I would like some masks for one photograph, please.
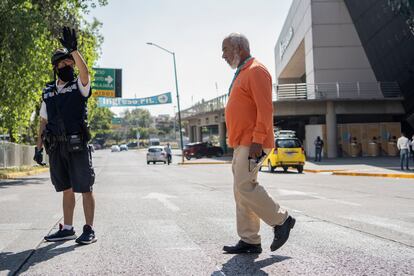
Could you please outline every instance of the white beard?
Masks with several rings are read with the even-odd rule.
[[[232,62],[231,62],[230,66],[232,69],[236,69],[237,68],[239,64],[241,59],[240,55],[239,55],[236,53],[234,53],[234,57]]]

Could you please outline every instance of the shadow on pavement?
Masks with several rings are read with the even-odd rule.
[[[234,256],[229,260],[223,264],[221,271],[214,271],[210,276],[217,276],[225,274],[226,275],[236,276],[237,275],[269,275],[261,269],[276,263],[278,263],[291,258],[291,257],[286,256],[272,255],[268,258],[255,262],[255,261],[259,256],[259,254],[240,254]]]
[[[302,175],[300,174],[296,171],[293,171],[293,168],[292,171],[288,170],[289,171],[285,172],[282,170],[276,170],[273,172],[271,172],[266,169],[260,171],[258,172],[269,174],[293,174],[298,175],[296,174]]]
[[[34,177],[26,177],[26,178],[6,179],[1,179],[0,182],[0,189],[5,188],[12,186],[21,186],[31,184],[43,184],[46,178]]]
[[[56,243],[51,243],[44,247],[38,249],[33,253],[33,249],[27,250],[20,252],[15,253],[13,252],[0,252],[0,272],[7,272],[8,270],[8,275],[16,275],[17,269],[19,274],[28,270],[31,266],[35,266],[36,264],[44,262],[49,260],[57,256],[74,250],[79,245],[74,245],[63,247],[55,248],[61,245],[65,242],[54,242]],[[26,259],[30,254],[33,254],[26,263],[21,267],[20,267]]]

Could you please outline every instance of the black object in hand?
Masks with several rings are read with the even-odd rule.
[[[62,31],[62,38],[59,39],[63,47],[67,49],[69,53],[73,52],[73,51],[77,50],[77,40],[76,33],[75,29],[67,27],[64,27]]]
[[[255,158],[248,157],[249,163],[249,172],[256,170],[257,167],[261,166],[263,162],[267,156],[267,155],[263,150],[261,154],[259,157]]]
[[[39,150],[36,146],[35,148],[35,152],[33,160],[37,163],[42,166],[44,166],[47,164],[43,162],[43,148],[42,148]]]

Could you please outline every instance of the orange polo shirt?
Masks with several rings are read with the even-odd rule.
[[[227,105],[225,109],[225,114],[228,137],[228,142],[229,146],[234,148],[240,145],[249,146],[253,143],[262,144],[263,148],[274,148],[273,117],[272,88],[272,82],[271,77],[265,66],[253,58],[241,67],[239,74],[235,80],[231,89]]]

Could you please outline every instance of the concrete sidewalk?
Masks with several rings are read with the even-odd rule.
[[[400,171],[400,162],[399,157],[357,157],[355,158],[345,158],[325,159],[321,162],[315,162],[312,160],[307,161],[305,167],[305,171],[318,173],[319,172],[331,172],[336,175],[346,175],[369,176],[387,177],[408,178],[414,178],[414,167],[411,162],[411,171]]]

